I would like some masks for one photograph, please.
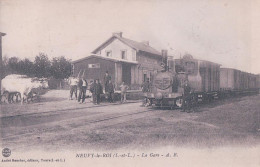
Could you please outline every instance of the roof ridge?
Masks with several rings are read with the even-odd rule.
[[[125,39],[130,41],[138,43],[144,45],[145,47],[149,47],[153,49],[154,49],[154,48],[149,45],[147,45],[142,42],[136,41],[128,38],[122,37],[117,37],[120,38]],[[157,49],[155,49],[155,50],[156,50]]]
[[[117,39],[121,40],[129,45],[134,48],[139,50],[147,52],[158,55],[161,55],[159,51],[156,50],[156,49],[149,45],[142,43],[144,42],[139,42],[128,38],[116,36],[114,37],[119,38]],[[128,42],[136,43],[134,44],[141,45],[143,47],[145,47],[143,48],[141,50],[140,47],[134,46],[132,46],[134,45]],[[143,49],[145,48],[148,49],[152,49],[152,51],[148,51]]]
[[[116,35],[112,35],[109,39],[104,42],[91,53],[95,53],[100,49],[106,45],[112,41],[110,40],[117,39],[134,49],[153,54],[154,55],[161,56],[161,53],[154,48],[149,45],[147,45],[142,42],[140,42],[127,38]]]

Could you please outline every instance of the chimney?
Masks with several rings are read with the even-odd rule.
[[[148,46],[149,46],[149,41],[142,41],[142,43]]]
[[[113,32],[112,35],[115,36],[122,37],[122,33],[124,32]]]

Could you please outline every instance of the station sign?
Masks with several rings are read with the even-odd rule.
[[[88,68],[100,68],[100,64],[98,63],[96,64],[88,64]]]

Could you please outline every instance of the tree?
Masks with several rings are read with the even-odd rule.
[[[34,74],[35,76],[40,78],[43,77],[50,77],[51,73],[51,64],[50,60],[49,60],[47,55],[43,53],[39,53],[39,55],[35,57],[34,64]]]
[[[2,76],[4,77],[10,74],[11,73],[11,69],[9,65],[9,58],[5,56],[3,58],[2,64],[3,62],[3,75]]]
[[[58,79],[62,79],[67,78],[70,76],[71,72],[71,62],[64,57],[62,55],[61,57],[55,58],[53,58],[52,63],[51,70],[51,74],[54,78]]]
[[[25,59],[18,62],[18,66],[19,68],[20,74],[23,74],[28,76],[32,76],[36,75],[34,73],[34,66],[33,61],[32,63],[29,59],[25,58]]]
[[[45,78],[52,77],[58,79],[62,79],[67,78],[70,76],[71,72],[71,62],[64,57],[63,56],[55,58],[54,57],[52,61],[49,60],[47,55],[43,53],[39,53],[35,58],[34,62],[33,62],[26,58],[22,60],[16,57],[12,57],[8,59],[7,57],[3,57],[3,70],[4,76],[11,74],[19,74],[26,75],[30,77],[40,77],[38,78],[45,77]]]
[[[19,73],[19,69],[18,62],[20,61],[19,58],[15,57],[12,57],[8,59],[8,66],[10,69],[10,73],[13,73],[18,74]]]

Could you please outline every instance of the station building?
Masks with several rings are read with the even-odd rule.
[[[100,79],[101,83],[104,84],[104,76],[107,70],[111,77],[112,81],[117,88],[123,81],[132,88],[130,89],[139,89],[141,84],[148,78],[152,78],[157,71],[161,69],[160,65],[162,61],[162,57],[160,52],[150,46],[148,42],[137,42],[123,37],[121,32],[117,33],[113,33],[111,37],[95,49],[92,54],[86,57],[72,62],[73,66],[73,76],[83,75],[88,79],[86,80]]]

